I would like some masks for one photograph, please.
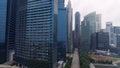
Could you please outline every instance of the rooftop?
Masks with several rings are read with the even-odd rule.
[[[110,64],[94,64],[95,68],[118,68],[120,67]]]

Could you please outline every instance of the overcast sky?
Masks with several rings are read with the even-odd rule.
[[[102,14],[102,27],[105,28],[105,23],[108,21],[112,21],[113,23],[113,25],[119,25],[120,27],[120,0],[71,0],[74,13],[73,14],[77,11],[79,11],[81,15],[82,21],[83,19],[83,17],[89,13],[94,12],[92,11],[96,11],[98,14]]]

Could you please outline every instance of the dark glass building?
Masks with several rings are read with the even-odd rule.
[[[0,63],[2,63],[6,61],[6,47],[5,43],[6,33],[6,17],[7,13],[6,15],[7,11],[6,12],[7,8],[7,0],[0,0]]]
[[[77,12],[75,14],[75,46],[76,48],[80,48],[80,14],[81,13]]]
[[[58,56],[58,60],[62,60],[65,61],[66,59],[66,53],[67,39],[67,11],[64,4],[64,0],[58,0],[58,26],[57,24],[58,28],[57,33],[57,37],[58,45],[57,43],[58,47],[58,54],[57,52]]]
[[[116,36],[115,35],[116,39],[116,46],[119,47],[120,47],[120,27],[118,26],[114,26],[113,28],[113,32],[114,32]]]
[[[15,61],[21,65],[26,66],[33,68],[56,68],[57,64],[57,17],[58,11],[57,6],[58,1],[56,0],[18,0],[17,15],[16,23],[17,21],[16,28],[16,41],[15,46],[16,44],[15,55]]]
[[[118,26],[114,26],[113,28],[113,32],[116,34],[120,34],[120,27]]]
[[[7,52],[7,60],[11,60],[9,59],[14,57],[10,57],[11,53],[14,52],[15,46],[15,31],[16,27],[15,29],[16,21],[16,13],[17,9],[16,11],[17,7],[17,0],[8,0],[7,5],[7,19],[6,32],[7,30],[6,34],[6,38]]]
[[[98,33],[93,33],[91,36],[91,50],[93,50],[93,51],[97,49],[99,50],[103,50],[107,51],[110,47],[109,46],[109,33],[107,32],[96,32]]]

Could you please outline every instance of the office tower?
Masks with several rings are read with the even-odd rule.
[[[114,26],[113,31],[115,33],[116,37],[116,46],[119,47],[120,47],[120,27],[118,26]]]
[[[5,42],[6,36],[6,18],[7,12],[6,14],[7,10],[7,0],[0,0],[0,63],[2,63],[6,61],[6,48],[7,50]]]
[[[113,28],[113,32],[116,34],[120,34],[120,26],[114,26]]]
[[[90,50],[90,42],[92,33],[95,33],[96,31],[96,12],[93,12],[89,14],[84,17],[84,19],[81,24],[81,34],[82,32],[81,37],[81,42],[82,48],[80,49],[85,50]]]
[[[110,46],[109,45],[109,33],[107,32],[95,32],[97,33],[93,33],[91,36],[91,50],[95,51],[96,49],[99,50],[106,50],[107,51],[108,50]]]
[[[15,31],[16,27],[15,29],[16,19],[16,13],[17,9],[16,11],[17,7],[17,0],[8,0],[7,5],[8,6],[7,9],[7,23],[6,27],[7,31],[6,33],[7,37],[6,36],[6,41],[7,45],[6,43],[7,47],[7,60],[12,60],[13,59],[13,55],[11,54],[14,54],[15,46]],[[9,56],[12,55],[12,57]]]
[[[97,14],[96,17],[96,32],[99,32],[101,29],[101,14]]]
[[[119,47],[120,47],[120,34],[117,34],[116,37],[116,46]]]
[[[112,22],[107,22],[106,25],[106,32],[110,33],[109,34],[109,45],[112,46],[116,46],[116,37],[114,36],[116,36],[113,30],[113,27]]]
[[[67,6],[66,10],[67,8],[67,36],[68,34],[67,39],[67,53],[72,53],[73,51],[73,45],[72,32],[72,18],[73,10],[71,6],[71,1],[69,0]]]
[[[78,48],[80,47],[80,14],[81,13],[77,12],[75,14],[75,47]]]
[[[100,29],[100,32],[106,32],[106,29]]]
[[[17,16],[16,23],[17,21],[16,28],[16,43],[15,48],[16,46],[15,53],[15,61],[19,64],[23,66],[26,66],[32,68],[56,68],[57,64],[57,24],[58,10],[57,6],[58,1],[56,0],[18,0],[17,12]]]
[[[58,45],[57,43],[58,49],[58,53],[57,51],[58,56],[58,60],[62,60],[65,61],[66,59],[66,53],[67,39],[67,11],[64,4],[64,0],[58,0],[58,23],[57,28],[58,26],[57,31],[57,39],[58,43],[57,41]]]

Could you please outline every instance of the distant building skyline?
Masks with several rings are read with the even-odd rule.
[[[119,17],[120,19],[119,11],[120,13],[120,10],[118,9],[120,5],[120,0],[71,0],[73,9],[73,16],[77,10],[78,11],[81,12],[81,22],[83,20],[85,15],[87,15],[87,14],[92,12],[95,11],[99,14],[99,13],[102,14],[102,22],[101,20],[102,24],[102,28],[105,28],[105,25],[107,21],[112,21],[114,26],[115,26],[119,25],[120,27],[119,21],[120,21]],[[69,1],[69,0],[65,0],[67,4],[67,1]],[[75,23],[74,21],[72,22]],[[74,20],[74,18],[72,19]]]

